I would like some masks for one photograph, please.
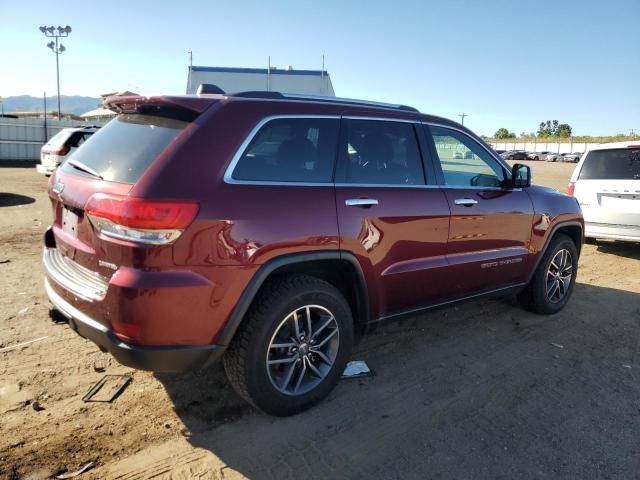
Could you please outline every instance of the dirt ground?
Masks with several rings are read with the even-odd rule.
[[[51,217],[45,192],[46,180],[32,169],[0,168],[0,427],[0,479],[39,479],[76,470],[92,461],[95,466],[77,479],[202,478],[399,478],[637,478],[640,473],[640,364],[638,360],[640,332],[640,245],[605,243],[584,246],[574,297],[564,311],[550,318],[529,314],[505,299],[472,303],[382,326],[357,346],[352,358],[366,360],[376,376],[357,380],[344,380],[324,403],[302,414],[286,419],[271,418],[249,408],[232,392],[219,368],[181,375],[156,375],[124,368],[66,327],[49,322],[40,262],[42,234]],[[134,380],[114,403],[85,403],[80,399],[103,374],[131,373]],[[564,190],[574,165],[533,162],[535,182]],[[32,343],[6,351],[2,349],[37,339]]]

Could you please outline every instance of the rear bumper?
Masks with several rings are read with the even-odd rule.
[[[108,328],[80,311],[61,297],[50,285],[48,279],[45,279],[45,289],[51,303],[68,320],[69,326],[81,336],[93,342],[103,350],[109,352],[122,364],[137,369],[164,372],[179,372],[208,365],[218,360],[224,352],[225,347],[217,345],[193,346],[142,346],[125,343],[121,340]]]
[[[585,222],[585,237],[590,238],[608,239],[615,240],[635,242],[640,242],[640,226],[607,224],[603,223]]]
[[[52,175],[55,170],[56,167],[49,167],[40,163],[36,165],[36,169],[38,173],[45,175]]]

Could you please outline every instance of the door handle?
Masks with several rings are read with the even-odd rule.
[[[378,206],[378,200],[369,198],[357,198],[353,199],[345,199],[345,206],[354,206],[362,208],[369,208],[372,206]]]
[[[468,207],[475,205],[479,202],[478,201],[470,198],[461,198],[453,200],[455,201],[453,202],[457,205]]]

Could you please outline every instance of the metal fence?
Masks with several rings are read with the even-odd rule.
[[[45,118],[12,118],[0,117],[0,160],[19,160],[30,161],[39,160],[40,156],[40,150],[46,141],[51,138],[64,128],[78,126],[82,126],[83,122],[75,120],[60,120],[47,118],[45,123]],[[105,122],[98,122],[99,125]],[[96,124],[96,122],[91,122],[91,124]]]

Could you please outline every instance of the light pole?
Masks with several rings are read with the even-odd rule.
[[[59,44],[58,39],[61,37],[68,37],[72,30],[72,28],[67,25],[66,27],[42,26],[38,29],[47,37],[51,37],[55,39],[46,45],[56,54],[57,89],[58,121],[61,117],[60,96],[59,62],[59,54],[63,53],[66,49],[63,44]],[[46,111],[45,116],[46,118]]]

